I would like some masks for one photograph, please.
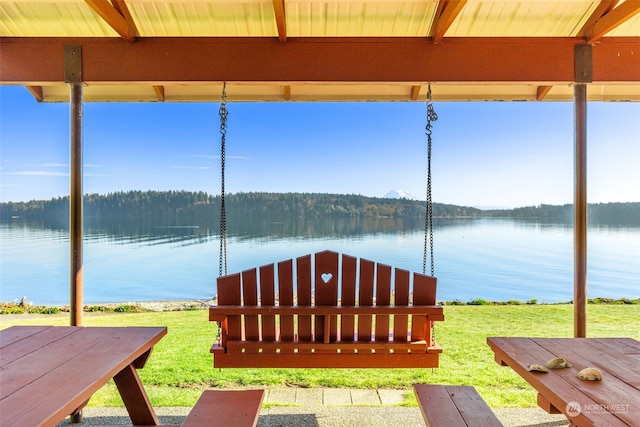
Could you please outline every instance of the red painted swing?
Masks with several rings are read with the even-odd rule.
[[[442,308],[436,304],[436,279],[433,275],[433,247],[431,259],[432,275],[420,274],[363,259],[330,251],[325,251],[275,263],[233,274],[226,275],[226,233],[224,197],[224,160],[226,121],[225,89],[221,105],[222,165],[220,276],[217,280],[218,301],[216,306],[210,306],[209,319],[218,323],[218,337],[211,349],[216,367],[356,368],[422,368],[437,367],[441,348],[435,341],[433,322],[444,320]],[[425,225],[432,237],[430,179],[427,186],[427,221]],[[429,173],[430,177],[431,142],[430,126],[437,117],[434,113],[427,118]],[[427,234],[425,232],[425,251],[424,264],[426,269]],[[434,112],[429,102],[429,113]]]

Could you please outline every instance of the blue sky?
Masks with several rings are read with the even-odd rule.
[[[392,189],[401,189],[424,200],[426,175],[425,104],[398,103],[229,103],[226,191],[321,192],[382,196]],[[433,126],[433,198],[435,202],[484,207],[512,207],[573,202],[573,107],[571,103],[434,103],[439,119]],[[84,107],[84,193],[97,193],[133,190],[191,190],[220,194],[219,150],[220,146],[218,103],[86,103]],[[69,189],[69,104],[38,104],[23,87],[0,86],[0,201],[24,201],[68,195]],[[640,201],[640,103],[592,103],[588,107],[588,202]]]

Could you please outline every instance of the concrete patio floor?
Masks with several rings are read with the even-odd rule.
[[[278,388],[265,389],[265,395],[257,426],[262,427],[321,427],[350,426],[404,427],[425,425],[418,407],[399,406],[405,400],[406,390],[396,390],[380,389],[376,390],[317,388]],[[493,411],[506,427],[552,427],[569,426],[564,415],[549,415],[539,408],[497,408]],[[131,424],[124,408],[106,408],[90,407],[83,410],[84,422],[78,425]],[[162,423],[180,424],[190,409],[189,407],[160,407],[156,411]],[[69,425],[67,420],[59,425]]]

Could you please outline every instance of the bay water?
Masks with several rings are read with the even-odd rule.
[[[434,235],[435,274],[438,278],[438,301],[468,301],[476,299],[499,301],[515,300],[546,302],[569,302],[573,297],[573,229],[571,224],[526,220],[485,218],[436,220]],[[142,227],[85,227],[83,268],[85,304],[140,301],[207,300],[216,295],[216,279],[219,274],[219,231],[205,226],[148,226]],[[263,222],[230,229],[228,243],[228,272],[232,273],[324,250],[331,250],[417,272],[423,272],[424,229],[418,220],[381,219],[349,219],[286,223]],[[18,301],[24,296],[35,305],[69,305],[69,234],[67,229],[14,222],[0,223],[0,301]],[[640,298],[640,227],[592,223],[588,229],[588,298]]]

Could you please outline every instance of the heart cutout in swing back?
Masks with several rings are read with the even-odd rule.
[[[333,277],[334,276],[330,273],[324,273],[320,275],[322,276],[321,277],[322,281],[326,284],[330,282]]]

